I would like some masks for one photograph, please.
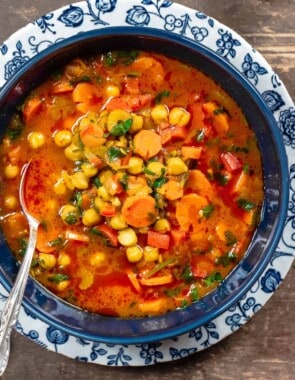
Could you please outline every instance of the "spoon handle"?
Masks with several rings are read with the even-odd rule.
[[[8,362],[10,350],[10,336],[12,329],[16,324],[22,301],[30,269],[33,256],[35,250],[38,226],[39,223],[32,218],[29,222],[30,230],[30,235],[26,252],[13,287],[7,299],[1,314],[0,327],[0,376],[4,373]]]

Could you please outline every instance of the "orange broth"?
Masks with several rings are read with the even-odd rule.
[[[95,313],[126,318],[161,314],[194,303],[216,287],[241,260],[250,242],[258,222],[263,196],[263,183],[261,159],[255,136],[239,107],[214,81],[196,69],[184,63],[158,54],[130,51],[108,53],[86,58],[77,58],[55,73],[28,96],[21,110],[14,115],[0,148],[1,166],[0,170],[1,186],[0,203],[1,227],[12,250],[20,261],[23,257],[28,239],[28,227],[19,205],[18,190],[22,165],[31,160],[25,195],[28,208],[41,222],[31,274],[40,283],[63,299],[81,308]]]

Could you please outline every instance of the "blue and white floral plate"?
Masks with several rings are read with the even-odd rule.
[[[295,127],[295,108],[283,84],[262,56],[251,47],[241,36],[212,18],[200,12],[166,0],[89,0],[68,5],[38,19],[16,32],[0,46],[0,88],[30,59],[46,48],[62,40],[73,36],[81,32],[115,26],[151,27],[172,32],[208,47],[238,69],[258,90],[273,114],[282,133],[289,162],[290,184],[290,198],[285,227],[280,241],[268,266],[255,284],[236,305],[205,325],[175,338],[148,344],[128,345],[114,345],[82,340],[43,322],[28,312],[25,308],[21,309],[16,330],[45,348],[82,361],[112,366],[144,366],[179,359],[207,348],[223,339],[248,321],[268,300],[284,278],[290,268],[295,255],[295,141],[294,133]],[[0,311],[7,297],[7,292],[0,283]]]

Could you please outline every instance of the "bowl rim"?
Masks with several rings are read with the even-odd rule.
[[[167,330],[153,331],[147,335],[117,336],[102,335],[96,336],[94,332],[85,332],[66,325],[62,324],[54,319],[43,310],[39,310],[25,297],[23,302],[27,310],[41,320],[57,328],[77,337],[85,339],[113,344],[129,344],[146,343],[175,337],[205,324],[214,319],[234,305],[253,285],[257,280],[269,262],[281,236],[284,225],[288,207],[289,187],[288,161],[282,137],[276,122],[271,112],[254,86],[234,67],[224,59],[208,48],[189,39],[170,32],[148,27],[143,28],[122,26],[115,26],[102,29],[83,32],[50,46],[33,57],[9,80],[8,80],[0,90],[0,102],[22,77],[28,69],[59,50],[89,39],[90,38],[103,38],[112,35],[121,35],[147,37],[168,39],[169,41],[194,50],[197,50],[213,61],[217,60],[219,65],[226,71],[230,73],[250,94],[262,111],[264,116],[267,120],[274,137],[274,141],[278,153],[281,178],[281,196],[279,204],[280,208],[278,212],[280,216],[277,225],[267,252],[259,263],[253,276],[244,284],[239,289],[234,296],[222,304],[223,305],[195,320],[190,320],[180,326],[175,326]],[[149,323],[156,321],[162,323],[165,316],[140,318],[141,321]],[[11,289],[11,283],[2,273],[2,267],[0,273],[1,282],[8,291]],[[192,306],[187,306],[187,312],[183,310],[175,310],[167,314],[173,314],[177,313],[180,317],[190,311]],[[106,317],[109,319],[122,322],[124,319]],[[31,281],[40,286],[36,281],[30,278]],[[133,322],[138,319],[132,319]],[[63,302],[59,297],[58,300]]]

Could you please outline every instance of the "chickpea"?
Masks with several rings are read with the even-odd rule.
[[[19,174],[20,173],[20,169],[18,165],[14,165],[10,163],[4,168],[4,174],[7,179],[12,179],[16,178]]]
[[[32,132],[28,135],[28,139],[30,147],[34,149],[37,149],[43,146],[45,142],[45,137],[42,133],[38,132]]]
[[[83,159],[84,158],[84,154],[82,149],[78,146],[72,143],[66,147],[64,151],[66,157],[72,161],[78,161]]]
[[[189,123],[190,119],[191,116],[189,112],[184,109],[180,107],[173,107],[169,114],[169,123],[172,125],[182,126],[186,126]]]
[[[83,190],[87,189],[89,184],[89,179],[83,172],[79,171],[70,176],[73,186],[78,189]]]
[[[97,224],[101,221],[101,217],[97,211],[93,208],[88,208],[90,209],[85,210],[82,217],[82,222],[85,226],[89,227],[93,226]]]
[[[11,210],[15,209],[15,208],[18,204],[18,199],[13,195],[8,195],[4,197],[4,204],[6,208]]]
[[[105,93],[107,97],[115,97],[120,95],[120,88],[118,86],[114,85],[108,85],[105,89]]]
[[[132,119],[132,117],[130,113],[124,110],[120,109],[117,109],[110,111],[107,121],[107,128],[110,133],[113,129],[118,123],[119,122],[123,122],[129,119]]]
[[[83,163],[81,166],[81,168],[85,176],[89,178],[94,177],[98,172],[98,168],[97,168],[89,163]]]
[[[95,267],[100,267],[106,264],[107,262],[107,257],[106,253],[101,251],[98,251],[91,254],[89,260],[90,264]]]
[[[63,206],[60,211],[60,215],[63,222],[68,225],[73,225],[77,224],[80,220],[80,215],[79,211],[75,206],[70,204],[67,204]]]
[[[168,220],[163,218],[158,220],[157,221],[154,226],[154,229],[159,232],[165,232],[170,231],[170,224]]]
[[[151,113],[151,117],[156,124],[159,124],[164,122],[168,122],[168,117],[169,111],[167,107],[167,106],[160,104],[152,108]]]
[[[94,205],[95,209],[99,211],[104,208],[104,207],[106,204],[105,200],[104,202],[100,197],[95,197],[94,201]]]
[[[111,204],[116,207],[120,207],[122,203],[118,197],[115,197],[111,200]]]
[[[40,265],[43,269],[48,270],[50,270],[54,268],[57,262],[57,261],[56,257],[52,254],[48,253],[40,253],[39,255],[39,259]]]
[[[60,292],[61,292],[67,289],[68,288],[70,284],[70,280],[64,280],[62,281],[61,281],[57,284],[55,285],[55,289]]]
[[[131,132],[129,133],[135,133],[142,129],[144,121],[143,117],[140,115],[134,114],[132,113],[133,122],[129,131]]]
[[[117,214],[111,218],[110,223],[111,227],[116,230],[121,230],[127,228],[127,226],[128,226],[124,217],[122,214]]]
[[[143,255],[143,251],[140,246],[134,245],[129,247],[126,250],[126,254],[127,258],[130,263],[136,263],[140,261],[142,259]]]
[[[155,177],[159,177],[163,176],[163,173],[165,173],[166,169],[164,165],[157,161],[151,161],[153,162],[149,162],[149,163],[147,166],[148,171],[153,174],[147,174]]]
[[[138,174],[142,173],[143,169],[143,159],[139,157],[135,156],[132,156],[129,161],[128,166],[128,167],[127,171],[131,174]]]
[[[64,180],[63,179],[59,179],[54,185],[53,189],[54,189],[55,194],[59,196],[66,195],[67,191],[68,193],[68,188]]]
[[[151,262],[158,261],[159,257],[159,252],[158,248],[150,246],[145,246],[143,252],[143,256],[145,261],[147,262]]]
[[[99,179],[102,184],[104,184],[106,180],[110,178],[113,174],[111,170],[105,170],[101,171],[99,175]]]
[[[184,173],[188,171],[188,168],[184,161],[178,157],[172,157],[167,160],[167,168],[168,174],[175,175],[179,175]]]
[[[127,229],[120,230],[118,235],[118,239],[121,245],[128,247],[136,244],[137,242],[137,236],[135,232],[132,228],[125,228]]]
[[[68,130],[61,130],[54,134],[54,141],[57,146],[60,147],[64,148],[71,144],[72,140],[72,133]]]
[[[58,257],[57,262],[60,267],[64,267],[69,265],[71,263],[71,259],[69,255],[63,252],[61,252]]]
[[[112,199],[111,195],[109,194],[104,186],[100,186],[97,191],[98,195],[105,201],[111,201]]]

